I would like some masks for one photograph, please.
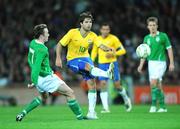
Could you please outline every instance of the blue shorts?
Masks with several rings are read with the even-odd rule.
[[[114,81],[119,81],[120,79],[120,74],[117,60],[116,62],[112,63],[114,64]],[[107,63],[103,64],[99,64],[98,67],[103,70],[106,71],[110,68],[109,67],[110,63]],[[98,77],[99,80],[108,80],[108,78],[102,77]]]
[[[83,79],[87,80],[92,79],[96,78],[94,76],[90,74],[90,72],[85,70],[85,64],[87,63],[91,65],[93,67],[94,67],[93,63],[91,59],[92,58],[87,57],[84,57],[80,58],[76,58],[67,62],[67,64],[68,68],[72,70],[74,73],[78,73],[82,75],[83,77]]]

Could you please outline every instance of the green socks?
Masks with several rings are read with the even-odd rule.
[[[31,101],[32,102],[28,104],[23,111],[23,113],[24,115],[28,113],[34,109],[41,104],[42,100],[38,97],[35,98]]]
[[[81,109],[77,101],[75,100],[68,100],[67,104],[68,104],[70,108],[76,116],[78,120],[84,119],[83,118],[83,114]]]
[[[80,120],[84,118],[83,115],[82,111],[77,101],[75,100],[69,100],[68,103],[69,106],[73,112],[76,116],[78,120]],[[37,97],[33,99],[32,102],[27,105],[22,112],[24,115],[25,115],[30,112],[42,103],[42,100],[38,97]]]
[[[157,100],[158,100],[160,107],[161,108],[165,109],[164,95],[163,91],[162,91],[158,88],[157,87],[153,87],[152,89],[151,87],[151,92],[152,102],[152,106],[156,106]]]
[[[153,87],[152,89],[151,87],[151,94],[152,102],[152,106],[156,106],[157,96],[157,87]]]
[[[159,89],[157,89],[157,94],[160,107],[161,108],[165,109],[164,95],[163,91]]]

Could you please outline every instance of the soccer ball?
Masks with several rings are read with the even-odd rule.
[[[151,50],[149,46],[150,45],[148,45],[144,43],[142,44],[140,44],[136,49],[136,53],[139,58],[146,58],[151,54]]]

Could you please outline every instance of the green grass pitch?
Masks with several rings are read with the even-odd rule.
[[[111,106],[111,113],[107,114],[101,114],[100,111],[102,107],[101,106],[97,106],[96,110],[99,118],[98,120],[86,120],[80,121],[76,120],[74,116],[67,106],[65,105],[61,105],[57,106],[51,106],[39,107],[30,113],[24,118],[22,122],[16,122],[15,119],[16,114],[23,108],[21,107],[0,107],[0,129],[180,129],[180,105],[168,105],[168,112],[166,113],[156,113],[152,114],[148,113],[149,107],[149,105],[140,105],[134,106],[132,112],[129,113],[125,112],[124,107],[122,106],[115,105]],[[87,106],[82,106],[85,114],[87,113]]]

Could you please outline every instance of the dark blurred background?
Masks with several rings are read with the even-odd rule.
[[[159,30],[167,33],[172,43],[174,52],[176,69],[173,74],[167,72],[164,82],[168,84],[179,84],[180,69],[178,69],[179,65],[180,47],[178,36],[180,35],[180,2],[177,0],[102,0],[94,0],[92,1],[84,0],[19,0],[0,0],[0,83],[6,83],[11,84],[16,82],[21,83],[26,82],[29,78],[29,70],[27,60],[28,45],[32,38],[32,28],[37,24],[44,23],[48,25],[50,32],[50,39],[47,45],[49,48],[52,68],[54,66],[55,48],[57,42],[69,29],[77,27],[77,21],[80,13],[87,10],[92,12],[94,19],[93,31],[98,33],[99,25],[103,22],[107,21],[111,23],[112,29],[112,33],[118,36],[127,50],[127,54],[119,59],[121,72],[122,76],[130,75],[133,79],[135,84],[141,84],[148,83],[147,72],[140,76],[137,72],[137,66],[140,60],[136,57],[135,50],[138,44],[142,43],[144,37],[148,32],[146,26],[146,20],[148,16],[157,16],[159,19]],[[78,79],[67,70],[63,70],[64,80],[71,80]]]

